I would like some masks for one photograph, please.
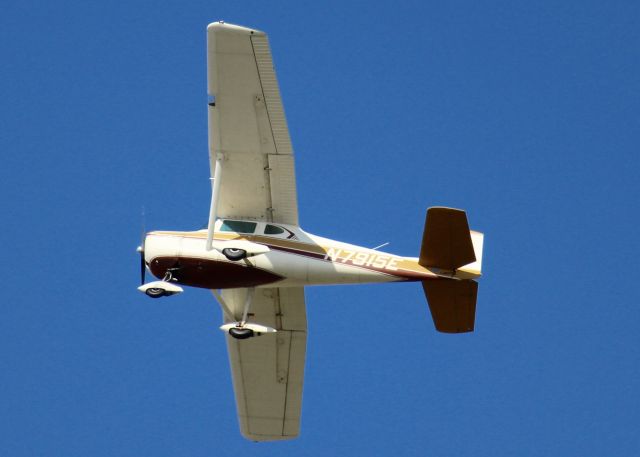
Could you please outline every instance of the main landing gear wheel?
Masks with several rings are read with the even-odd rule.
[[[158,288],[150,288],[145,291],[146,295],[147,295],[152,298],[159,298],[165,295],[166,291],[164,289]]]
[[[240,260],[246,257],[247,253],[246,251],[242,249],[226,248],[222,250],[223,255],[225,255],[229,260],[236,261]]]
[[[254,331],[250,329],[242,327],[231,327],[228,332],[231,336],[237,339],[246,339],[250,338],[254,336]]]

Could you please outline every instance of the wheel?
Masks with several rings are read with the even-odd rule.
[[[159,298],[165,295],[166,293],[165,289],[159,288],[150,288],[145,291],[145,292],[149,297],[154,298]]]
[[[246,251],[241,249],[226,248],[222,250],[222,252],[229,260],[235,261],[240,260],[246,257]]]
[[[251,337],[255,335],[254,334],[253,330],[247,328],[239,327],[233,327],[229,329],[229,334],[233,337],[237,339],[246,339]]]

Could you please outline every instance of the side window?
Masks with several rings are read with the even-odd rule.
[[[264,234],[269,235],[279,235],[284,233],[285,232],[283,228],[276,226],[267,224],[264,231]]]
[[[253,222],[237,221],[228,220],[224,220],[219,230],[225,232],[248,233],[246,234],[254,233],[257,223]]]

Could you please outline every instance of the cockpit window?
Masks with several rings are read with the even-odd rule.
[[[246,234],[254,233],[257,223],[253,222],[237,221],[228,220],[224,220],[219,230],[225,232],[248,233]]]
[[[285,232],[283,228],[276,226],[267,224],[264,231],[264,234],[271,235],[276,235],[281,234]]]

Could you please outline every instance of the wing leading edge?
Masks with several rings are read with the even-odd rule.
[[[298,215],[293,153],[286,120],[271,56],[267,35],[263,32],[229,24],[217,22],[208,25],[208,92],[211,99],[209,106],[209,149],[211,176],[214,175],[217,154],[223,154],[224,160],[218,214],[222,218],[241,218],[276,222],[298,225]]]
[[[292,439],[299,436],[307,332],[306,313],[304,298],[304,287],[294,288],[257,288],[255,292],[248,320],[275,328],[277,332],[243,340],[237,340],[227,335],[227,344],[241,432],[246,438],[255,441],[267,441]],[[228,310],[234,315],[230,316],[223,309],[225,323],[240,320],[247,292],[247,288],[239,289],[224,289],[221,294]]]

